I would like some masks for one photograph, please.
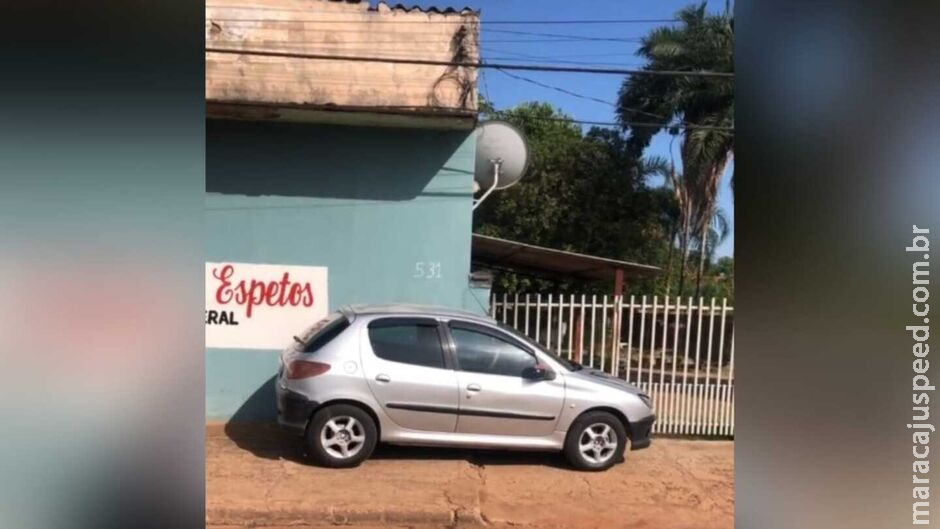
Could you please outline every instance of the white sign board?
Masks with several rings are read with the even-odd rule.
[[[328,314],[328,276],[326,267],[236,263],[232,262],[217,263],[207,262],[205,273],[206,303],[205,310],[205,347],[268,349],[281,349],[290,343],[292,336],[298,334]]]

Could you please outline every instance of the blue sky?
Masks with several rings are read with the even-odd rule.
[[[575,61],[587,66],[618,66],[626,68],[640,66],[642,61],[633,55],[638,44],[633,42],[591,41],[517,42],[523,40],[543,40],[547,37],[502,33],[506,30],[578,35],[606,38],[629,39],[642,36],[657,24],[535,25],[487,25],[486,20],[574,20],[597,19],[668,19],[692,1],[655,0],[592,0],[588,2],[564,0],[464,0],[466,4],[447,4],[458,0],[417,1],[420,6],[469,7],[482,10],[482,26],[481,45],[483,59],[508,63],[513,59],[539,64],[540,59],[524,56],[537,56],[559,61]],[[581,120],[610,122],[615,121],[614,108],[608,104],[578,98],[512,78],[497,70],[485,70],[480,89],[498,108],[506,108],[531,100],[548,101],[572,117]],[[556,86],[593,98],[614,102],[623,79],[619,76],[525,71],[516,73],[539,82]],[[733,197],[726,177],[722,182],[719,204],[733,222]],[[655,138],[646,154],[668,156],[671,136],[664,133]],[[717,251],[720,256],[733,255],[734,229]],[[717,11],[724,9],[724,0],[710,2],[708,8]],[[678,140],[673,146],[678,161]]]

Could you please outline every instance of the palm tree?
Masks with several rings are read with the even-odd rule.
[[[694,191],[690,185],[690,181],[677,171],[673,162],[667,162],[663,157],[651,157],[642,160],[641,165],[646,175],[658,175],[663,178],[667,187],[671,190],[675,207],[675,213],[671,221],[666,272],[666,297],[670,295],[674,247],[677,241],[681,257],[678,290],[681,296],[684,286],[685,274],[690,253],[692,248],[693,226],[696,216],[695,203],[692,196]]]
[[[682,180],[692,217],[689,221],[689,227],[698,239],[707,242],[715,214],[720,181],[733,153],[733,130],[734,112],[732,79],[691,75],[687,76],[641,75],[628,76],[621,88],[618,105],[618,116],[623,128],[629,132],[628,146],[636,156],[640,156],[655,134],[663,130],[681,136]],[[733,73],[733,18],[728,8],[721,14],[708,14],[703,3],[685,8],[677,14],[679,25],[656,28],[644,37],[637,53],[646,60],[643,70],[699,71]],[[701,277],[705,264],[705,252],[700,252],[698,270]],[[686,242],[683,254],[682,271],[687,266],[689,246]],[[656,126],[632,126],[635,121],[653,122]],[[684,272],[680,277],[680,290],[684,282]]]
[[[696,277],[696,285],[694,297],[698,298],[701,288],[701,283],[705,270],[705,263],[710,263],[713,261],[715,252],[720,245],[726,240],[730,233],[730,223],[726,214],[723,209],[717,208],[714,213],[710,223],[710,227],[707,232],[701,233],[697,238],[696,243],[699,254],[699,265]]]

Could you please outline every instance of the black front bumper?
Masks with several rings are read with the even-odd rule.
[[[656,418],[655,414],[639,421],[635,421],[630,424],[631,444],[631,450],[643,449],[649,447],[651,442],[650,438],[651,430]]]
[[[307,399],[304,395],[285,389],[278,387],[276,391],[277,397],[278,422],[281,427],[292,432],[300,435],[304,434],[308,422],[314,411],[318,406],[317,402]]]

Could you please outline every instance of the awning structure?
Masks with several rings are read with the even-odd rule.
[[[637,278],[654,276],[662,270],[658,267],[543,247],[473,233],[472,240],[472,263],[495,269],[504,269],[537,275],[558,278],[573,278],[587,280],[610,280],[622,283],[624,278]]]

